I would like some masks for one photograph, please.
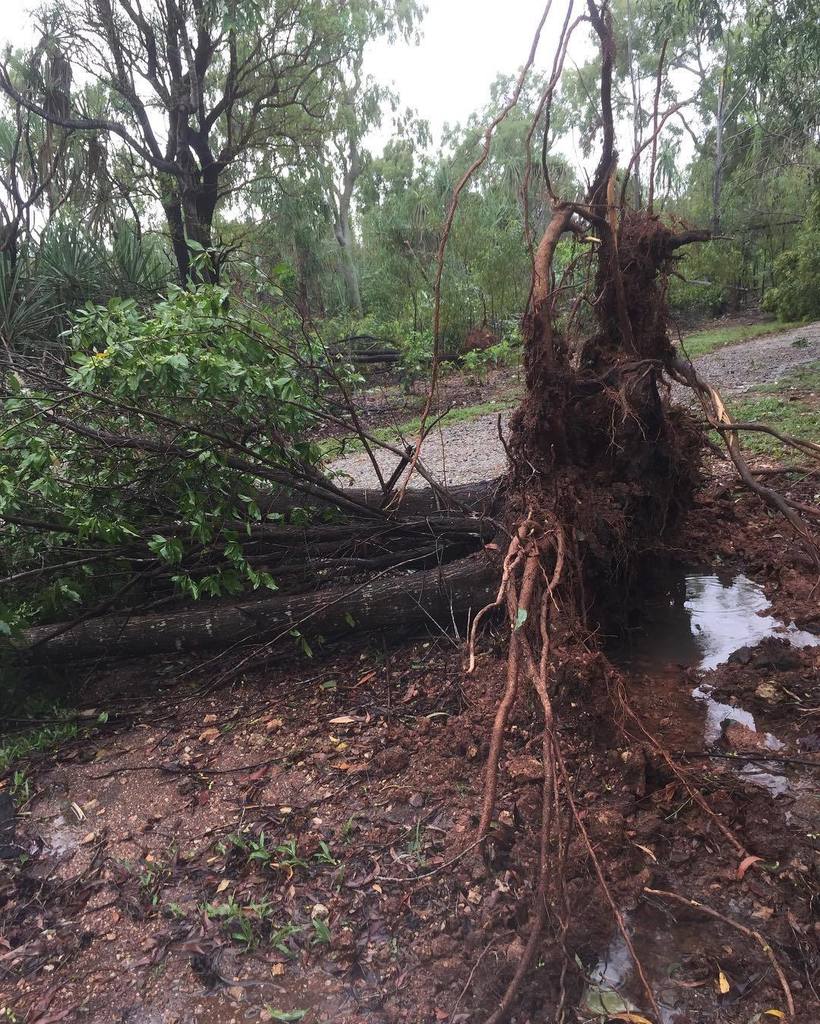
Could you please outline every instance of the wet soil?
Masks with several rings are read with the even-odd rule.
[[[474,676],[464,674],[463,648],[441,634],[395,645],[387,635],[365,648],[334,648],[255,670],[216,686],[231,660],[144,660],[84,674],[73,695],[86,710],[82,738],[13,768],[28,774],[31,795],[19,809],[15,840],[25,855],[0,863],[0,1006],[31,1024],[62,1020],[107,1024],[212,1024],[264,1020],[375,1024],[480,1021],[493,1010],[522,953],[532,902],[540,787],[540,722],[535,708],[523,704],[509,727],[492,842],[473,845],[490,724],[503,683],[504,638],[489,632]],[[564,756],[585,827],[660,1007],[663,1024],[750,1024],[787,1011],[782,990],[760,945],[728,924],[645,890],[661,890],[692,898],[766,937],[786,975],[801,1024],[817,1021],[820,926],[820,699],[817,688],[820,646],[792,647],[789,626],[820,635],[816,579],[779,522],[714,466],[719,485],[703,492],[661,570],[645,571],[646,592],[635,594],[631,636],[609,647],[639,726],[597,676],[563,681],[556,695]],[[551,906],[549,932],[514,1021],[551,1022],[561,1004],[567,1021],[598,1021],[634,1011],[656,1022],[603,896],[586,846],[573,836],[562,854],[567,899]],[[788,478],[796,500],[810,499],[816,483]],[[718,733],[708,727],[710,704],[722,706]],[[758,860],[748,864],[719,826]],[[692,798],[702,794],[715,818]]]

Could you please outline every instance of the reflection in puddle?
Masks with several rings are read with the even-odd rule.
[[[614,660],[628,670],[653,676],[668,675],[671,667],[680,666],[707,672],[726,662],[731,654],[742,647],[752,648],[768,637],[780,637],[796,647],[820,645],[820,637],[773,618],[763,588],[741,573],[694,573],[678,568],[659,594],[649,597],[640,609],[640,627],[633,631],[628,644],[618,644],[611,652]],[[650,905],[644,905],[627,918],[627,927],[639,958],[653,986],[663,1024],[679,1020],[683,998],[667,981],[674,967],[703,955],[702,926],[660,916]],[[608,949],[591,974],[581,1009],[607,1017],[620,1010],[625,1015],[645,1002],[624,938],[616,932]],[[788,792],[801,795],[788,814],[797,822],[816,820],[816,802],[805,803],[804,785],[770,770],[773,765],[739,759],[736,774],[742,780],[764,788],[777,798]],[[700,684],[690,694],[705,708],[703,742],[709,747],[720,738],[723,721],[730,719],[756,731],[754,716],[744,708],[714,701],[709,684]],[[765,746],[774,752],[784,746],[776,737],[764,734]]]
[[[615,658],[626,666],[641,671],[650,671],[677,665],[708,671],[725,662],[731,653],[744,646],[752,647],[771,636],[782,637],[797,647],[820,644],[820,637],[786,624],[766,613],[770,605],[761,586],[741,573],[697,573],[678,568],[661,592],[648,597],[641,609],[640,628],[633,630],[628,644],[619,644],[614,652]]]
[[[619,660],[629,668],[651,673],[675,664],[708,671],[725,662],[733,652],[742,647],[753,647],[768,637],[780,637],[797,647],[820,644],[820,637],[784,623],[767,613],[769,603],[762,588],[743,574],[730,573],[716,574],[693,573],[678,569],[662,595],[647,600],[642,627],[634,632],[628,648],[621,650]],[[720,738],[722,723],[729,718],[755,731],[756,727],[753,715],[741,707],[714,701],[708,685],[700,684],[691,695],[705,706],[704,743],[710,746]],[[786,791],[780,782],[762,772],[748,772],[749,780],[763,785],[773,793]],[[773,735],[767,733],[764,738],[768,749],[777,750],[783,746]]]
[[[793,623],[787,626],[777,619],[766,613],[769,603],[762,588],[743,574],[738,574],[728,580],[715,575],[691,574],[685,577],[685,608],[690,614],[691,630],[701,654],[697,667],[704,671],[712,669],[726,661],[731,653],[742,646],[752,647],[769,636],[778,636],[788,640],[796,647],[820,643],[820,638],[796,628]]]

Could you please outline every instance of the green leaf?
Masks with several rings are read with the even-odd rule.
[[[306,1015],[308,1011],[304,1010],[283,1011],[274,1009],[269,1007],[268,1011],[271,1020],[283,1022],[292,1022],[302,1020]]]
[[[521,628],[526,621],[528,617],[528,613],[526,609],[520,608],[517,611],[514,630],[516,631]]]

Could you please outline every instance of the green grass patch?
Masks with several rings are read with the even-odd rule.
[[[439,426],[449,426],[462,422],[469,422],[487,415],[502,412],[514,407],[518,402],[518,397],[487,402],[465,407],[455,407],[448,411],[439,421]],[[379,441],[396,445],[415,440],[421,427],[421,418],[417,416],[395,425],[370,429],[368,433]],[[359,437],[331,438],[325,445],[326,458],[331,459],[362,451],[363,447]],[[433,417],[428,417],[428,423]]]
[[[74,720],[63,723],[59,722],[37,727],[14,734],[10,734],[0,737],[0,774],[4,773],[22,759],[34,753],[58,748],[64,742],[75,738],[79,735],[78,725]]]
[[[764,323],[728,326],[697,332],[683,337],[682,344],[690,358],[695,358],[724,347],[745,342],[762,336],[780,333],[800,326],[800,323],[791,323],[772,321]]]
[[[817,441],[820,436],[820,362],[813,362],[790,372],[778,381],[762,385],[752,390],[742,399],[729,403],[729,409],[735,421],[757,421],[773,427],[784,433],[804,440]],[[778,454],[791,460],[801,458],[794,449],[785,449],[777,439],[769,435],[747,431],[743,435],[743,445],[746,450],[758,454]]]

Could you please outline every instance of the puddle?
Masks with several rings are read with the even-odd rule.
[[[752,647],[769,637],[783,638],[796,647],[820,645],[820,636],[803,631],[768,614],[769,603],[761,586],[741,573],[713,573],[691,572],[678,567],[659,593],[649,597],[642,611],[642,626],[631,633],[629,640],[618,644],[614,652],[615,659],[626,668],[652,674],[675,665],[708,671],[727,661],[732,653],[742,647]],[[722,722],[728,717],[756,732],[754,716],[742,707],[721,703],[713,699],[708,684],[700,684],[691,695],[705,707],[703,742],[708,747],[720,738]],[[748,778],[774,792],[785,792],[778,777],[755,770],[746,770]],[[767,733],[764,737],[766,746],[774,752],[783,746],[775,736]]]
[[[638,628],[631,630],[629,638],[610,647],[612,660],[627,670],[654,677],[676,677],[680,668],[694,668],[706,673],[722,664],[740,647],[753,647],[768,637],[783,638],[795,647],[820,645],[820,636],[797,629],[793,623],[785,623],[770,614],[770,605],[761,586],[739,572],[702,573],[678,567],[642,602]],[[703,958],[703,926],[671,918],[646,903],[627,917],[627,930],[656,995],[662,1024],[678,1021],[695,995],[682,995],[673,978],[680,965],[697,965]],[[639,1012],[646,999],[637,981],[626,943],[620,933],[615,934],[608,949],[591,972],[581,1008],[598,1020],[619,1013]],[[812,781],[793,781],[773,770],[774,763],[740,761],[735,773],[741,780],[765,788],[774,798],[789,793],[796,798],[788,814],[795,827],[809,827],[817,812],[816,791]],[[712,697],[709,683],[701,683],[690,694],[703,709],[703,745],[710,748],[720,737],[722,722],[728,717],[757,732],[754,716],[742,707],[721,703]],[[765,746],[774,752],[784,746],[774,735],[764,733]],[[805,801],[806,789],[814,792],[815,800]]]
[[[768,614],[769,603],[761,586],[740,572],[702,573],[676,567],[642,606],[640,626],[632,631],[628,640],[619,642],[613,649],[615,660],[629,668],[648,672],[676,665],[708,671],[725,662],[733,652],[744,646],[752,647],[768,637],[781,637],[797,647],[820,644],[820,637],[787,624]]]
[[[693,1008],[689,1003],[697,1001],[697,990],[706,986],[701,983],[694,986],[684,980],[688,975],[701,975],[708,958],[705,953],[702,922],[677,920],[651,904],[644,904],[633,913],[625,915],[624,921],[637,955],[651,983],[660,1016],[650,1018],[658,1024],[678,1024],[681,1020],[703,1019],[690,1012]],[[605,954],[589,974],[590,982],[584,994],[580,1010],[596,1022],[612,1018],[615,1014],[646,1013],[646,996],[635,973],[627,945],[620,931],[616,931]]]

